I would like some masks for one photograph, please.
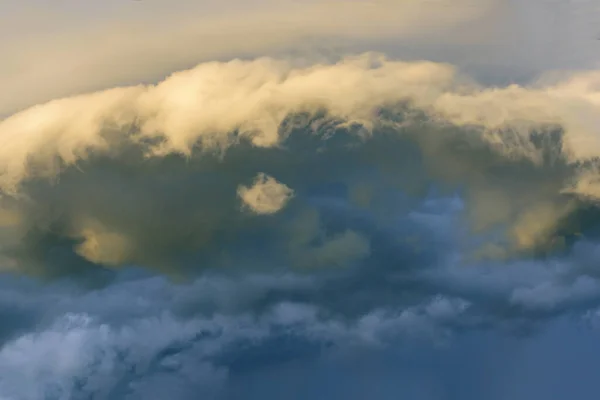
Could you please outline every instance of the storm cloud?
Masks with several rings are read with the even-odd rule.
[[[599,244],[600,74],[593,54],[592,4],[496,1],[257,2],[213,6],[180,0],[166,5],[151,1],[93,6],[105,18],[89,21],[91,11],[73,3],[70,15],[60,8],[36,26],[44,12],[14,6],[12,23],[0,24],[13,39],[1,45],[0,84],[0,191],[0,400],[81,399],[305,398],[526,399],[555,395],[585,398],[598,387],[585,371],[597,368],[593,353],[600,300]],[[553,367],[566,358],[562,337],[582,363],[571,371]],[[40,38],[43,25],[53,33]]]

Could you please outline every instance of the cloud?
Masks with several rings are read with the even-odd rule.
[[[400,268],[383,269],[373,266],[349,275],[338,269],[335,275],[281,273],[207,274],[184,284],[168,281],[164,277],[139,275],[130,271],[121,271],[111,285],[90,292],[66,280],[51,285],[20,279],[11,281],[3,277],[0,293],[0,311],[6,331],[0,341],[0,393],[4,398],[35,400],[47,397],[160,398],[167,392],[182,399],[204,396],[221,400],[242,390],[249,397],[270,389],[271,385],[294,371],[296,377],[309,379],[305,384],[324,388],[309,378],[314,369],[330,374],[334,371],[346,377],[353,373],[345,368],[356,365],[364,382],[367,377],[363,367],[404,369],[416,360],[443,359],[445,363],[431,362],[435,365],[452,365],[458,356],[475,369],[487,365],[481,360],[471,360],[473,347],[483,346],[477,353],[490,351],[501,340],[492,338],[486,328],[513,323],[546,324],[548,305],[574,307],[576,292],[586,294],[586,282],[570,296],[520,296],[532,285],[553,286],[560,274],[549,270],[542,261],[487,269],[455,266],[453,276],[470,275],[471,288],[457,286],[456,279],[449,279],[444,266],[419,265],[416,274],[404,274]],[[346,387],[333,380],[328,393],[342,393]],[[8,317],[17,304],[22,321]],[[493,369],[495,380],[511,367]],[[527,306],[514,313],[515,301],[523,301]],[[444,386],[439,377],[431,376],[432,384]],[[526,343],[521,342],[514,350],[521,355]],[[384,353],[393,364],[381,359],[370,359]],[[253,382],[252,388],[246,388],[247,379]],[[427,270],[429,276],[421,275],[418,270]]]
[[[595,89],[596,73],[584,73],[544,88],[510,86],[503,88],[481,88],[463,81],[451,65],[426,62],[408,63],[389,60],[377,53],[347,58],[337,63],[298,68],[289,62],[263,58],[252,61],[201,64],[193,69],[174,74],[157,85],[120,88],[58,100],[23,111],[1,121],[0,130],[7,143],[3,148],[2,177],[4,189],[11,189],[36,168],[34,175],[55,175],[62,163],[68,166],[88,157],[90,152],[112,154],[127,142],[139,145],[159,141],[148,149],[150,154],[161,155],[178,152],[188,155],[200,143],[207,149],[218,148],[225,149],[242,139],[249,139],[256,146],[270,147],[280,144],[286,137],[279,127],[290,113],[313,112],[323,108],[333,118],[339,118],[346,124],[358,123],[369,129],[378,118],[372,114],[378,109],[407,101],[416,109],[460,127],[478,126],[485,130],[484,139],[506,154],[534,158],[543,156],[528,137],[533,129],[544,129],[550,126],[560,126],[565,132],[557,149],[572,161],[583,161],[597,155],[593,132],[597,102]]]
[[[336,57],[351,52],[373,50],[385,51],[395,57],[414,60],[426,59],[460,64],[484,79],[503,82],[528,80],[547,70],[593,68],[597,65],[596,23],[599,13],[592,2],[548,2],[544,0],[533,0],[526,3],[500,0],[460,1],[436,0],[378,1],[243,1],[229,0],[217,3],[178,0],[167,3],[146,0],[141,4],[113,0],[98,6],[67,0],[51,7],[35,0],[36,6],[3,5],[2,36],[8,38],[0,47],[4,60],[0,68],[1,84],[7,94],[0,97],[0,115],[5,115],[51,99],[119,86],[158,81],[167,74],[207,61],[281,54],[296,54],[311,60]]]
[[[371,235],[391,224],[390,216],[403,216],[427,196],[430,187],[461,192],[464,198],[463,247],[477,256],[509,257],[564,249],[586,223],[581,210],[594,209],[596,157],[595,130],[598,104],[595,90],[596,72],[573,74],[545,86],[482,87],[448,64],[393,61],[379,54],[372,53],[302,67],[289,60],[266,58],[207,63],[173,74],[159,84],[117,88],[53,101],[20,112],[0,122],[0,186],[4,194],[1,209],[8,218],[2,241],[5,268],[53,275],[77,270],[138,265],[169,271],[195,270],[196,266],[237,265],[243,257],[277,259],[286,264],[322,266],[365,260],[371,254]],[[306,212],[316,214],[300,225],[296,221]],[[239,201],[256,215],[251,218]],[[322,191],[328,184],[338,192]],[[259,215],[274,215],[269,221]]]
[[[356,346],[380,346],[393,337],[408,335],[437,335],[435,327],[462,313],[465,306],[440,297],[400,312],[376,310],[355,320],[331,316],[317,304],[282,301],[270,304],[258,314],[252,305],[264,300],[272,291],[285,288],[305,290],[310,287],[300,279],[282,277],[278,279],[246,276],[241,280],[200,279],[190,287],[177,286],[160,279],[139,279],[111,286],[98,292],[76,294],[59,287],[53,292],[61,295],[62,301],[47,303],[48,295],[37,292],[32,297],[50,318],[37,329],[5,341],[0,348],[0,394],[7,398],[40,399],[46,396],[65,397],[91,396],[120,398],[133,397],[158,398],[168,390],[176,389],[178,398],[194,397],[201,393],[211,398],[219,398],[229,381],[244,373],[244,364],[264,365],[270,362],[277,363],[281,356],[291,359],[309,357],[314,353],[302,355],[293,349],[295,345],[324,350],[332,344],[341,349]],[[215,302],[204,313],[197,306],[202,303],[208,305],[225,294],[242,293],[250,289],[254,296],[254,301],[242,303],[242,309],[227,311]],[[276,353],[254,354],[252,348],[281,347]],[[211,293],[197,289],[208,288],[216,284],[221,289]],[[293,346],[287,350],[281,340],[291,342]]]
[[[276,265],[266,266],[245,258],[238,269],[209,269],[192,280],[174,282],[161,275],[125,268],[113,272],[109,282],[91,289],[68,277],[50,282],[5,275],[0,280],[0,316],[4,322],[0,331],[0,395],[10,399],[39,399],[45,396],[116,398],[162,398],[167,392],[182,399],[204,396],[219,399],[241,393],[252,396],[276,390],[270,383],[294,375],[308,378],[316,368],[326,374],[335,371],[348,378],[347,366],[356,364],[364,381],[366,360],[383,353],[400,363],[394,369],[415,364],[405,352],[409,351],[422,362],[435,353],[452,366],[457,357],[468,358],[478,340],[499,341],[488,337],[491,330],[543,327],[558,316],[592,313],[600,303],[600,292],[593,274],[597,243],[579,244],[572,253],[546,260],[541,259],[466,263],[456,229],[461,207],[459,199],[429,199],[408,215],[399,216],[385,229],[371,231],[356,221],[351,226],[370,239],[368,253],[361,253],[358,236],[343,230],[335,223],[347,223],[361,213],[358,208],[334,218],[341,208],[329,199],[311,212],[298,214],[299,221],[312,222],[284,225],[296,229],[293,243],[309,246],[301,254],[319,253],[328,247],[328,261],[339,260],[337,268],[280,269],[274,253],[260,259]],[[368,258],[366,263],[354,264],[342,255],[355,252]],[[406,239],[407,234],[421,236],[419,249]],[[376,359],[371,368],[391,367],[385,360]],[[330,387],[330,393],[345,393],[345,385]],[[323,242],[313,240],[329,230],[342,233],[325,235]],[[483,361],[471,360],[474,368],[483,368]],[[433,385],[444,385],[440,380],[430,376]],[[247,380],[255,382],[251,389],[246,386]],[[260,239],[250,243],[260,248]]]
[[[89,4],[68,0],[50,10],[24,8],[19,4],[0,4],[1,35],[0,83],[7,95],[0,99],[0,182],[0,399],[90,398],[132,399],[193,398],[332,398],[543,398],[549,396],[511,376],[526,359],[527,342],[561,330],[560,320],[586,315],[593,326],[600,302],[598,257],[599,83],[592,28],[584,24],[594,16],[591,3],[564,9],[566,3],[495,1],[269,1],[204,3],[184,0]],[[547,377],[547,365],[564,365],[562,361],[537,363],[532,376]],[[578,345],[588,334],[570,332]],[[548,355],[565,348],[550,342]]]
[[[0,97],[0,115],[54,98],[140,82],[155,82],[170,72],[192,66],[202,61],[243,56],[256,56],[306,48],[309,57],[313,47],[329,49],[343,48],[380,38],[407,38],[432,36],[432,32],[442,32],[478,18],[488,12],[492,1],[479,2],[438,0],[434,2],[377,0],[368,2],[358,1],[258,1],[250,2],[230,0],[217,4],[182,0],[166,3],[146,1],[142,4],[117,2],[97,7],[70,0],[50,9],[41,3],[34,9],[16,6],[4,13],[2,34],[11,37],[0,48],[5,60],[0,70],[1,85],[10,96]]]
[[[252,186],[248,187],[240,185],[237,192],[244,204],[257,214],[272,214],[281,210],[293,195],[293,191],[285,185],[278,182],[273,178],[264,174],[258,174]]]

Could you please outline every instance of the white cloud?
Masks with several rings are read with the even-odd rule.
[[[238,188],[238,195],[246,206],[254,212],[258,214],[272,214],[280,211],[293,196],[293,190],[271,177],[262,173],[257,175],[251,187],[247,187],[241,184]]]

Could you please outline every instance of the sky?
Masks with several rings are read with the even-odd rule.
[[[354,399],[475,400],[596,399],[600,313],[600,208],[600,127],[599,5],[587,0],[331,0],[123,1],[84,2],[75,0],[0,2],[0,274],[0,400],[133,399]]]

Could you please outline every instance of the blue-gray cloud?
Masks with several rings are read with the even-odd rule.
[[[594,354],[600,294],[598,255],[599,84],[588,19],[594,15],[589,4],[561,10],[565,3],[494,1],[427,2],[259,2],[252,11],[210,10],[183,0],[164,9],[158,2],[133,2],[128,9],[147,3],[146,12],[119,15],[103,4],[107,17],[96,25],[86,23],[87,10],[78,5],[76,23],[57,11],[43,22],[57,35],[20,37],[15,24],[0,24],[15,39],[1,45],[0,81],[7,96],[0,95],[0,114],[50,99],[0,121],[0,400],[338,398],[480,399],[587,398],[596,391]],[[228,59],[237,55],[246,60],[207,62],[167,75],[202,60]],[[12,21],[37,21],[35,15],[16,12]],[[346,52],[384,51],[350,56]],[[562,72],[537,75],[560,67]]]

